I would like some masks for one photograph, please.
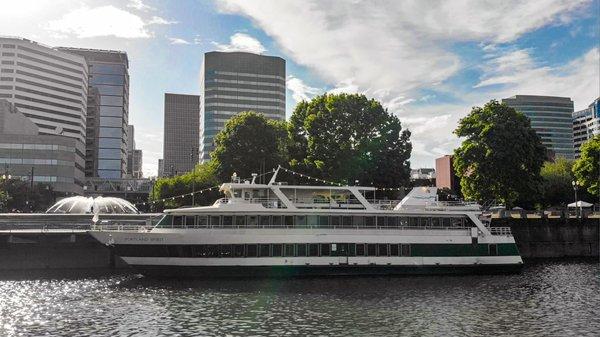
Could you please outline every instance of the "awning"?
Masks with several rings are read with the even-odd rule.
[[[568,204],[569,209],[570,208],[579,208],[583,207],[585,208],[592,207],[593,205],[593,204],[583,201],[579,201]]]

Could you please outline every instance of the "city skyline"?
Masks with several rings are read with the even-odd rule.
[[[598,97],[598,21],[599,1],[512,2],[508,4],[456,3],[391,3],[376,9],[365,2],[308,5],[304,2],[281,2],[266,4],[252,1],[192,2],[137,1],[128,2],[106,1],[22,1],[5,3],[0,18],[0,34],[18,36],[53,46],[123,50],[130,58],[130,124],[136,125],[136,143],[144,152],[144,176],[156,175],[157,161],[162,155],[161,141],[163,120],[162,101],[164,92],[200,95],[200,71],[203,53],[214,50],[229,51],[247,51],[281,57],[287,61],[287,84],[286,107],[288,117],[298,101],[329,91],[361,92],[379,100],[411,130],[413,146],[412,167],[432,167],[436,157],[449,153],[459,142],[452,132],[458,120],[469,112],[472,106],[516,95],[545,95],[571,97],[576,112],[585,108]]]

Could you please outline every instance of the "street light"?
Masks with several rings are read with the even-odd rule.
[[[576,181],[572,181],[572,185],[574,190],[575,202],[576,213],[576,217],[579,218],[578,204],[577,189],[577,183]]]

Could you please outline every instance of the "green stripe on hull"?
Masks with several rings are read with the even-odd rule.
[[[505,274],[520,273],[523,264],[503,264],[501,265],[471,265],[449,266],[384,266],[380,265],[358,266],[253,266],[249,267],[235,266],[159,266],[133,266],[137,270],[147,276],[159,278],[250,278],[265,277],[274,278],[329,276],[374,276],[397,275],[454,275],[477,274]]]

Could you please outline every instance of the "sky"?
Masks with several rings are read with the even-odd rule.
[[[84,47],[127,51],[130,63],[130,108],[129,123],[136,126],[136,146],[143,150],[143,169],[145,176],[156,175],[158,159],[162,157],[164,93],[199,94],[200,71],[204,53],[210,51],[245,51],[283,57],[287,62],[287,113],[288,119],[297,102],[328,92],[358,92],[378,100],[410,130],[413,149],[411,164],[412,168],[433,167],[435,158],[449,153],[461,143],[452,133],[460,119],[469,113],[472,107],[518,94],[572,97],[576,111],[585,108],[600,95],[600,0],[487,0],[372,1],[350,0],[282,0],[272,1],[250,0],[0,0],[0,35],[18,36],[51,46]]]

